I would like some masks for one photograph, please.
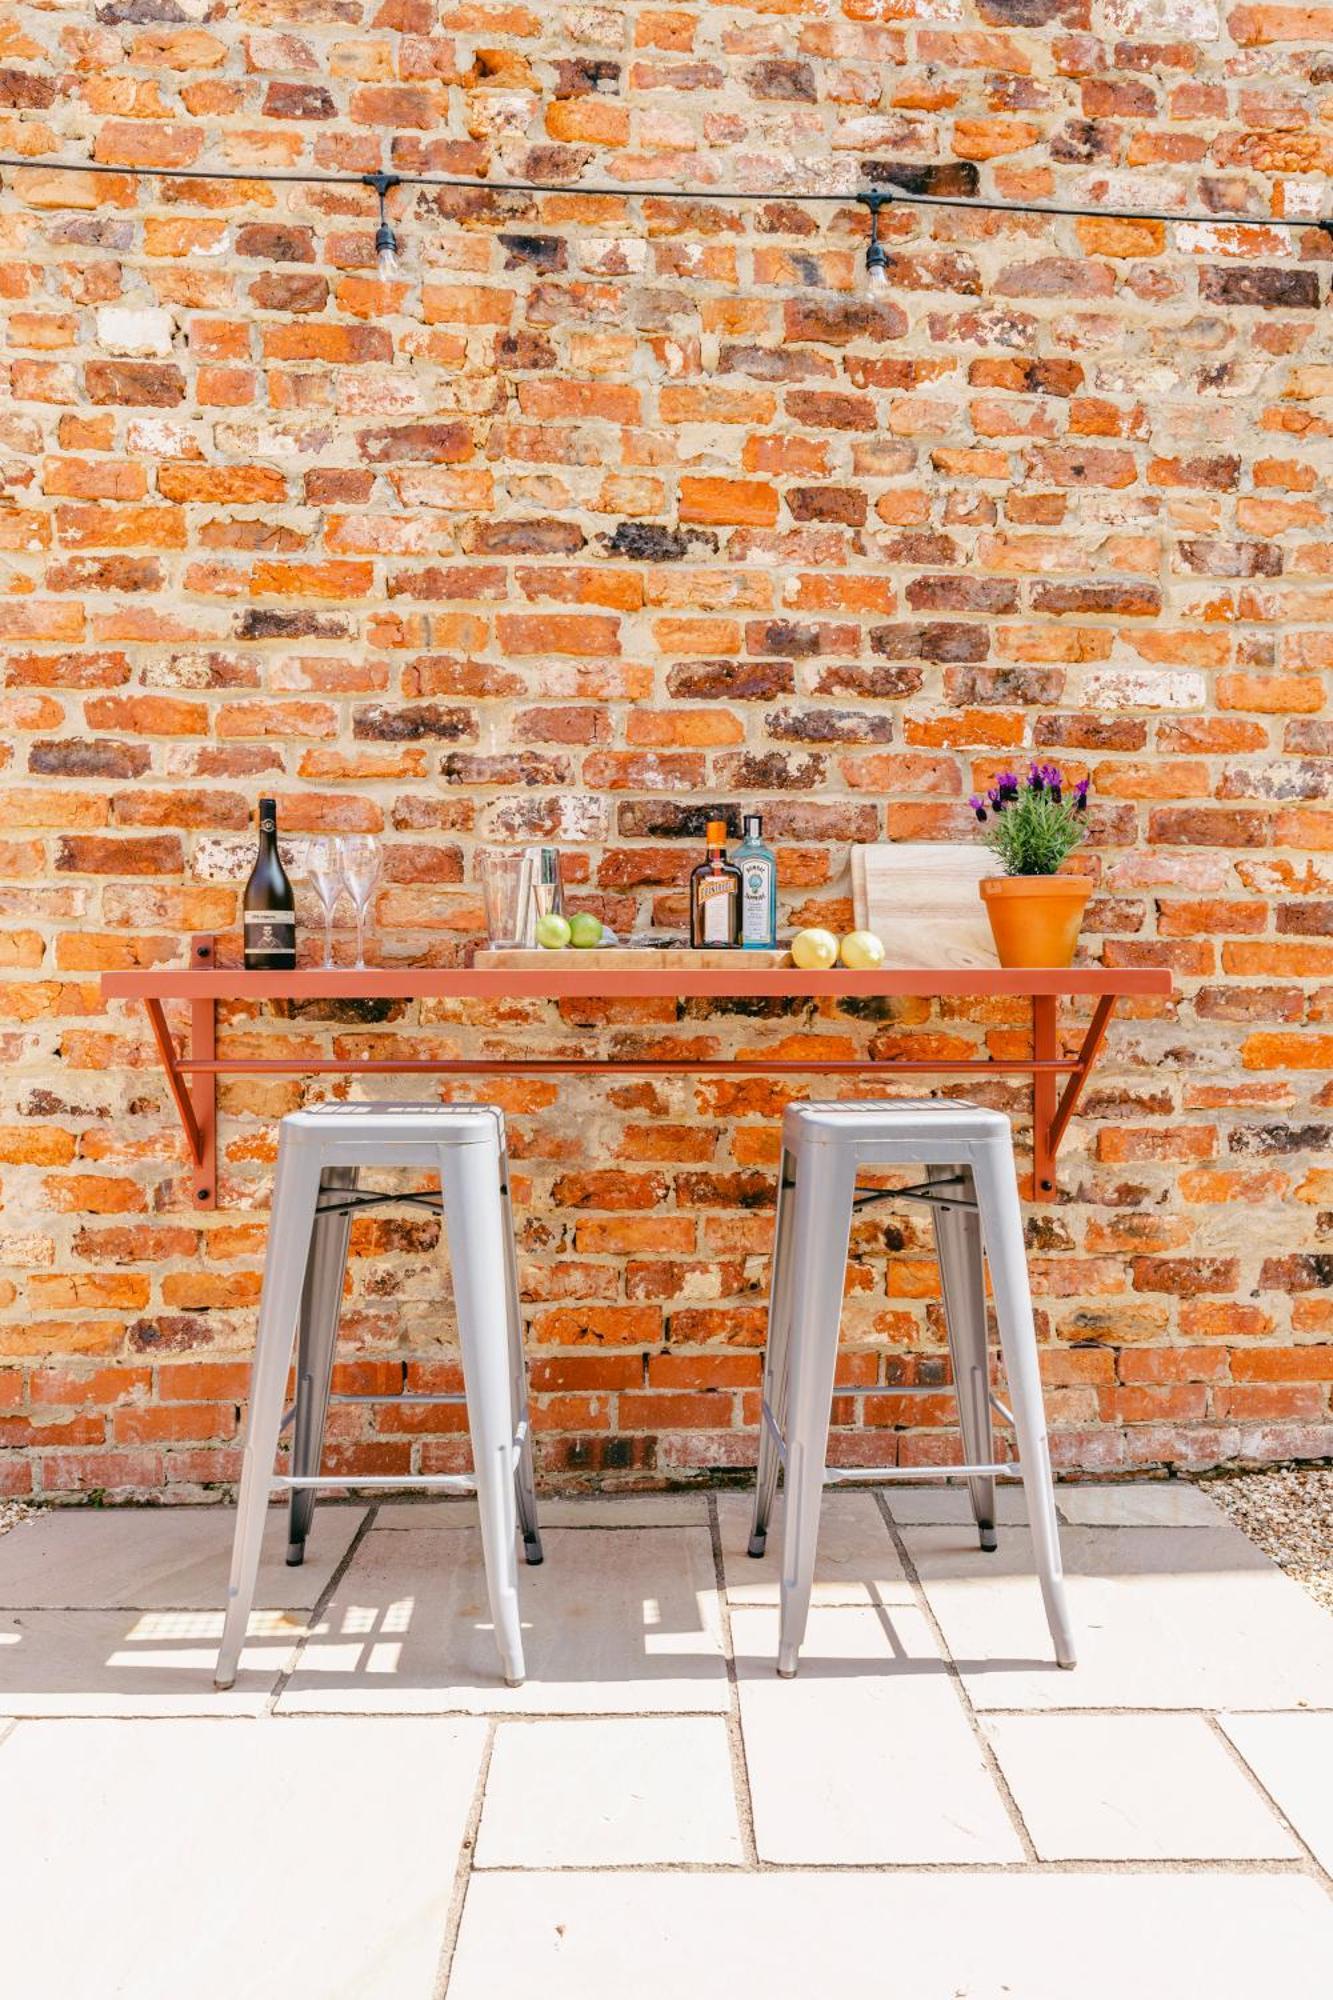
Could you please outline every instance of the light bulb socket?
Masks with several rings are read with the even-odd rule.
[[[401,184],[400,176],[385,172],[362,175],[362,184],[374,189],[378,197],[379,217],[374,244],[376,260],[381,279],[391,278],[397,274],[398,240],[387,214],[387,196],[391,190]]]
[[[889,256],[879,237],[879,218],[881,209],[893,202],[893,192],[889,189],[875,189],[858,194],[856,200],[868,209],[870,216],[870,234],[865,256],[865,263],[868,282],[877,291],[887,286],[889,273]]]

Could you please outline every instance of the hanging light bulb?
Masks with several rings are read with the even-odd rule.
[[[387,196],[390,190],[401,184],[398,176],[382,172],[362,176],[363,184],[375,188],[379,202],[379,219],[374,244],[379,280],[389,283],[400,275],[398,238],[387,216]]]
[[[894,199],[890,190],[875,190],[857,197],[869,209],[871,226],[865,259],[868,289],[874,294],[883,294],[889,287],[889,263],[888,254],[878,235],[880,209]]]
[[[386,221],[382,221],[376,231],[375,246],[378,275],[382,282],[389,282],[397,278],[400,270],[397,239],[392,227]]]

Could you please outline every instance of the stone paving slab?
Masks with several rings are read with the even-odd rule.
[[[982,1724],[1039,1857],[1045,1860],[1201,1860],[1298,1859],[1301,1850],[1204,1716],[1177,1714],[1103,1715],[1038,1714],[991,1717]]]
[[[1315,1713],[1236,1714],[1220,1716],[1221,1725],[1253,1772],[1324,1869],[1333,1876],[1333,1712]],[[1333,1688],[1330,1684],[1326,1697],[1333,1708]]]
[[[820,1605],[913,1603],[911,1585],[873,1494],[835,1491],[823,1496],[812,1603]],[[744,1494],[719,1494],[718,1511],[728,1599],[732,1605],[778,1605],[784,1507],[779,1493],[763,1558],[751,1558],[747,1552],[753,1509],[752,1497]]]
[[[736,1866],[743,1858],[726,1725],[721,1716],[503,1721],[497,1728],[475,1856],[476,1865],[536,1868],[682,1863]]]
[[[539,1501],[540,1528],[674,1527],[688,1524],[707,1525],[709,1518],[709,1495],[703,1492],[580,1496],[565,1498],[542,1496]],[[474,1498],[391,1501],[380,1504],[375,1523],[376,1529],[476,1526],[478,1515]]]
[[[371,1532],[364,1538],[279,1704],[285,1712],[354,1713],[604,1713],[723,1711],[729,1699],[711,1537],[703,1527],[678,1529],[548,1530],[543,1535],[546,1559],[539,1567],[518,1566],[528,1682],[512,1690],[501,1681],[487,1602],[479,1533],[465,1529]]]
[[[933,1482],[917,1486],[892,1484],[884,1489],[892,1519],[898,1524],[953,1525],[968,1526],[975,1534],[974,1519],[969,1494],[965,1486],[940,1482]],[[1026,1499],[1020,1483],[999,1480],[996,1487],[996,1519],[999,1526],[1025,1524],[1027,1520]]]
[[[0,1537],[0,1606],[19,1608],[153,1608],[217,1610],[225,1605],[235,1518],[234,1508],[171,1506],[151,1509],[53,1510],[39,1515]],[[306,1609],[315,1606],[365,1518],[365,1507],[330,1505],[317,1508],[304,1564],[287,1567],[287,1507],[270,1507],[254,1605],[261,1610]]]
[[[1072,1525],[1142,1527],[1156,1526],[1177,1528],[1220,1527],[1227,1523],[1226,1513],[1200,1489],[1182,1480],[1151,1483],[1058,1486],[1056,1490],[1057,1510],[1062,1520]]]
[[[973,1701],[979,1709],[1186,1708],[1291,1708],[1326,1705],[1333,1680],[1333,1620],[1234,1527],[1188,1529],[1067,1527],[1060,1536],[1080,1665],[1070,1673],[1055,1667],[1026,1529],[1001,1534],[998,1552],[980,1553],[964,1531],[943,1527],[907,1527],[903,1538]]]
[[[13,1987],[47,2000],[341,2000],[431,2000],[457,1864],[481,1766],[486,1725],[468,1719],[347,1725],[331,1721],[22,1723],[0,1747],[0,1933]]]
[[[223,1611],[40,1611],[0,1611],[0,1714],[27,1716],[135,1717],[256,1715],[262,1712],[284,1672],[294,1664],[306,1614],[254,1613],[233,1688],[221,1693],[213,1687],[213,1676],[223,1625]]]
[[[496,2000],[496,1995],[529,1992],[547,2000],[598,2000],[623,1993],[639,2000],[803,1999],[840,1993],[906,2000],[1125,2000],[1126,1995],[1222,2000],[1316,1993],[1320,1967],[1333,1962],[1333,1905],[1316,1882],[1295,1875],[1146,1873],[1029,1875],[899,1872],[810,1873],[791,1871],[724,1875],[683,1873],[476,1875],[470,1885],[447,2000]]]
[[[867,1608],[816,1607],[811,1613],[796,1679],[776,1677],[777,1613],[763,1610],[736,1611],[732,1616],[743,1737],[751,1791],[756,1845],[761,1860],[786,1863],[1019,1862],[1024,1853],[927,1622],[916,1606],[895,1606],[883,1613]]]

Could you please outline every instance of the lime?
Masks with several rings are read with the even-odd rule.
[[[603,931],[602,920],[590,912],[578,912],[570,919],[568,927],[569,941],[574,947],[584,949],[595,948],[601,944]]]
[[[549,949],[558,949],[567,946],[571,940],[571,925],[562,915],[552,912],[543,915],[538,919],[535,929],[536,942],[539,946]]]

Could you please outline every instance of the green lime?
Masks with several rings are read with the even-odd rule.
[[[574,947],[584,949],[598,947],[602,942],[603,925],[599,918],[588,912],[579,912],[570,919],[568,926],[569,940]]]
[[[540,916],[535,927],[536,942],[539,946],[549,949],[558,949],[567,946],[571,940],[571,924],[559,913],[551,912]]]

